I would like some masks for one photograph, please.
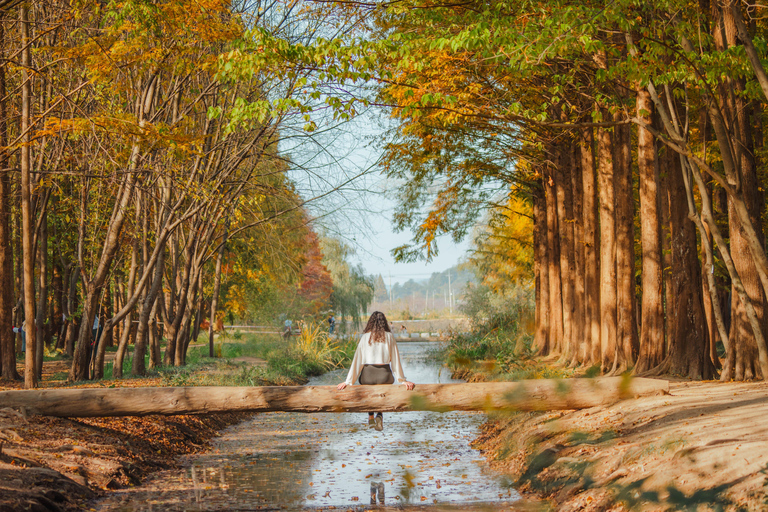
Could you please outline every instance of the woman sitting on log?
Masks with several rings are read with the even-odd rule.
[[[360,385],[374,385],[393,384],[396,380],[410,390],[414,389],[414,384],[406,380],[403,371],[402,364],[396,342],[385,316],[382,312],[376,311],[370,317],[359,341],[346,381],[339,384],[337,389],[342,390],[351,385],[359,378]],[[374,412],[369,412],[368,426],[379,431],[383,430],[383,412],[377,412],[374,419]]]

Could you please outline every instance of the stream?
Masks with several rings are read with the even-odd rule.
[[[99,511],[224,510],[253,510],[360,509],[438,505],[441,510],[454,507],[458,510],[509,510],[520,497],[504,479],[489,470],[481,453],[469,446],[485,417],[482,413],[405,412],[384,414],[384,429],[381,433],[368,428],[366,413],[264,413],[224,431],[221,437],[215,439],[210,452],[184,457],[181,470],[158,472],[139,487],[114,491],[94,508]],[[431,342],[399,343],[406,378],[417,383],[456,383],[437,360],[428,356],[439,344]],[[344,380],[347,370],[343,369],[312,379],[309,385],[334,385]]]

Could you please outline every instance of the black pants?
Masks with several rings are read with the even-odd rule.
[[[359,378],[359,383],[362,385],[373,385],[394,384],[394,378],[389,364],[379,364],[375,365],[371,364],[364,365]]]

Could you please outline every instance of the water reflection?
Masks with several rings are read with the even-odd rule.
[[[137,490],[120,491],[103,503],[99,510],[243,510],[357,507],[449,504],[492,504],[492,510],[518,499],[517,493],[487,471],[481,454],[469,446],[484,416],[480,414],[456,412],[446,413],[409,412],[385,414],[382,433],[368,428],[366,413],[323,414],[275,413],[257,415],[251,420],[228,429],[210,452],[188,459],[185,470],[162,473]],[[406,376],[417,384],[454,382],[434,359],[427,357],[435,343],[400,344]],[[345,378],[345,369],[312,380],[311,385],[336,384]]]

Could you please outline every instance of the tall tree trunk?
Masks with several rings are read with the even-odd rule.
[[[119,236],[125,219],[133,192],[139,149],[137,140],[133,148],[128,173],[124,178],[117,196],[111,221],[108,226],[107,231],[96,271],[93,277],[89,280],[82,269],[85,293],[85,298],[83,306],[83,314],[72,366],[70,370],[69,379],[74,381],[83,380],[88,377],[90,343],[92,336],[92,328],[102,290],[118,247]]]
[[[659,181],[659,173],[656,157],[656,149],[652,134],[641,126],[638,130],[638,161],[641,239],[642,253],[642,279],[641,328],[638,360],[635,369],[635,373],[642,373],[661,364],[665,356],[662,262]],[[653,105],[649,94],[644,88],[638,88],[637,97],[637,116],[647,124],[651,124]]]
[[[47,315],[48,288],[47,284],[48,252],[48,217],[46,208],[42,207],[40,212],[41,218],[39,235],[37,247],[38,251],[37,261],[39,262],[37,307],[36,320],[37,340],[35,369],[38,379],[42,378],[43,357],[45,348],[45,335]],[[42,199],[42,193],[41,192],[41,202],[45,200]]]
[[[16,365],[16,355],[15,336],[9,326],[13,326],[13,309],[15,304],[12,241],[12,235],[10,222],[11,214],[11,181],[9,172],[4,171],[0,173],[0,327],[0,361],[1,377],[6,380],[20,380]],[[6,68],[5,64],[0,64],[0,169],[9,169],[9,156],[7,150],[8,141],[7,108],[7,97],[5,72]],[[4,30],[4,25],[0,22],[0,59],[4,59],[6,46]]]
[[[122,368],[130,339],[133,314],[131,311],[123,322],[123,326],[113,365],[113,379],[119,379],[123,377],[123,373]],[[129,298],[134,292],[138,263],[139,237],[134,237],[132,248],[127,293]]]
[[[616,373],[624,372],[635,363],[638,350],[635,291],[634,240],[634,201],[632,185],[631,131],[629,125],[621,125],[614,128],[616,157],[614,164],[616,235],[617,308],[617,351],[612,371]]]
[[[203,274],[202,270],[198,273],[197,294],[195,304],[195,317],[193,325],[191,339],[197,342],[199,336],[201,323],[203,315],[204,304],[203,295]]]
[[[198,257],[193,253],[193,264],[191,270],[191,274],[188,285],[189,289],[186,295],[186,306],[182,317],[181,328],[179,332],[176,347],[176,360],[175,365],[182,366],[186,364],[186,355],[189,343],[191,331],[191,324],[192,316],[195,310],[196,301],[198,297],[198,276],[202,270],[198,263]]]
[[[717,342],[722,341],[725,345],[726,341],[720,339],[716,322],[716,315],[722,316],[722,310],[716,311],[715,304],[719,304],[718,291],[716,286],[711,287],[710,281],[715,282],[714,276],[710,279],[708,274],[707,265],[702,265],[703,300],[707,327],[709,335],[708,340],[708,350],[710,358],[716,370],[722,367],[717,351]],[[707,224],[703,224],[704,235],[702,240],[701,261],[707,261],[708,256],[706,247],[710,248],[714,247],[712,233]],[[708,196],[707,200],[712,202],[712,188],[711,183],[708,183],[706,188]]]
[[[760,190],[755,162],[752,132],[752,105],[738,97],[737,102],[737,121],[741,137],[739,145],[742,149],[739,160],[737,160],[740,186],[749,215],[749,220],[756,229],[761,245],[765,247],[761,219],[765,205],[760,196]],[[767,332],[766,326],[766,299],[754,259],[750,254],[749,242],[743,224],[736,211],[734,201],[729,197],[729,216],[731,253],[734,263],[756,315],[759,327],[764,337]],[[754,332],[751,326],[744,305],[735,290],[732,302],[730,344],[735,348],[735,368],[733,376],[734,380],[768,379],[768,375],[762,375],[758,361],[758,350]]]
[[[210,311],[208,335],[209,339],[209,357],[214,357],[214,343],[216,316],[221,282],[221,274],[223,257],[226,247],[229,229],[229,220],[227,220],[222,238],[221,244],[217,252],[214,275],[214,285],[212,294]],[[534,266],[537,264],[534,261]]]
[[[56,343],[54,348],[64,348],[58,345],[62,342],[63,318],[64,286],[61,266],[57,263],[55,259],[52,259],[51,264],[52,269],[51,284],[53,295],[50,305],[50,312],[49,317],[51,320],[51,326],[50,331],[57,335]],[[54,232],[52,237],[56,238],[56,233]]]
[[[37,380],[35,370],[37,333],[35,327],[34,249],[33,244],[34,229],[31,204],[31,108],[32,78],[28,70],[31,68],[31,56],[29,26],[29,4],[25,1],[20,4],[21,52],[22,68],[21,72],[22,88],[21,129],[22,136],[21,159],[21,202],[22,232],[24,308],[26,331],[25,388],[33,388],[37,386]]]
[[[586,344],[585,362],[590,364],[601,363],[600,325],[600,297],[598,249],[599,245],[598,230],[598,195],[597,191],[594,152],[594,133],[592,128],[583,128],[580,133],[581,173],[583,188],[584,259],[585,271],[585,311],[586,317],[585,336]]]
[[[563,335],[563,312],[560,263],[560,249],[557,220],[557,200],[551,165],[548,166],[545,178],[547,235],[549,291],[550,307],[550,331],[549,335],[550,353],[560,352]]]
[[[539,180],[534,184],[532,189],[533,203],[534,230],[533,234],[534,246],[535,302],[536,327],[534,343],[537,355],[546,355],[550,349],[549,337],[550,333],[550,310],[548,266],[548,259],[546,205],[543,183]],[[212,307],[210,332],[213,331],[215,315]],[[217,274],[219,269],[217,260]]]
[[[663,372],[667,372],[695,379],[711,379],[714,371],[707,350],[707,335],[702,296],[701,273],[699,263],[696,235],[693,222],[688,217],[687,199],[683,180],[680,157],[668,150],[665,159],[668,187],[667,192],[670,211],[670,222],[672,273],[671,278],[673,306],[669,312],[673,318],[673,326],[669,346],[669,354],[667,360],[658,369]]]
[[[583,179],[581,175],[581,150],[577,139],[571,150],[572,167],[571,178],[573,213],[573,253],[574,275],[574,296],[573,325],[572,333],[574,341],[574,348],[571,358],[570,364],[574,366],[586,360],[586,333],[585,329],[587,324],[585,316],[585,250],[583,204]]]
[[[78,296],[77,291],[77,285],[80,274],[79,266],[75,264],[70,271],[67,304],[67,319],[68,323],[65,333],[66,342],[65,343],[65,351],[68,356],[73,357],[75,342],[78,330],[78,321],[75,312],[77,309]]]
[[[560,351],[563,359],[567,363],[570,359],[574,348],[573,329],[574,299],[574,284],[573,280],[575,269],[573,262],[573,216],[571,174],[571,163],[572,152],[569,147],[560,147],[556,149],[558,153],[555,180],[557,203],[558,228],[560,243],[560,264],[563,318],[563,337]]]
[[[150,314],[149,327],[149,343],[150,355],[148,363],[148,368],[151,369],[158,367],[162,364],[162,355],[160,343],[161,341],[160,331],[157,320],[159,316],[157,312],[159,305],[162,300],[163,296],[162,294],[157,294]]]
[[[136,334],[134,352],[131,371],[134,376],[144,375],[146,371],[145,359],[146,349],[147,331],[149,327],[149,323],[150,315],[154,309],[155,300],[161,288],[163,279],[164,259],[164,251],[161,251],[155,264],[153,280],[150,288],[147,292],[143,301]]]
[[[598,131],[598,154],[599,158],[598,175],[600,210],[600,289],[601,333],[600,339],[601,351],[601,366],[604,371],[609,371],[613,368],[616,355],[617,333],[617,283],[615,226],[616,222],[615,211],[613,147],[611,132],[601,127]]]

